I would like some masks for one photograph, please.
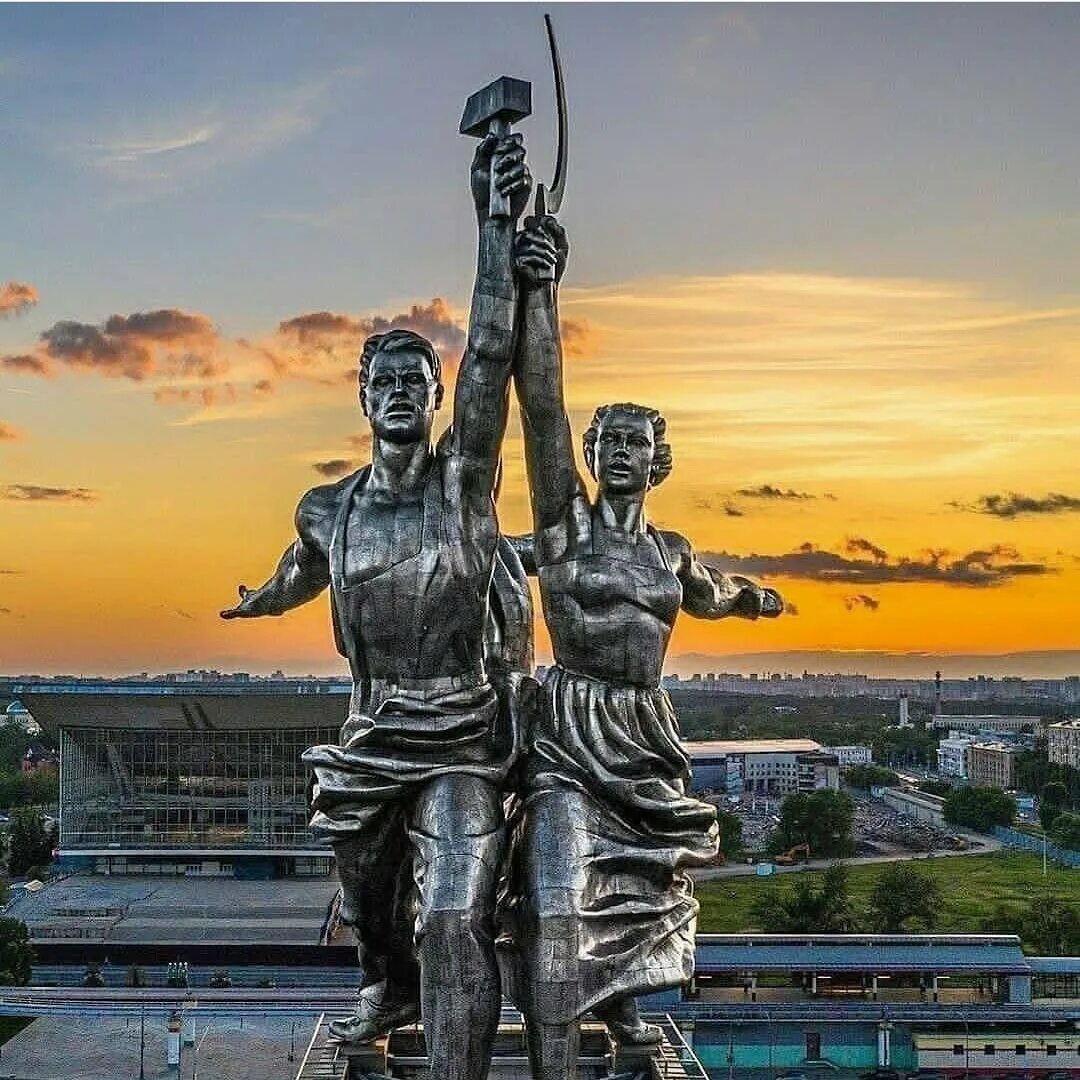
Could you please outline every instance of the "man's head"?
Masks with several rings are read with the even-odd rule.
[[[583,439],[586,463],[603,490],[630,495],[644,492],[662,482],[671,471],[672,461],[671,449],[666,439],[666,421],[657,410],[630,403],[599,406]]]
[[[441,405],[443,394],[440,359],[433,345],[420,335],[408,330],[395,329],[386,333],[373,335],[366,340],[361,354],[358,373],[360,402],[364,414],[369,418],[375,436],[393,442],[409,443],[429,438],[434,413]]]

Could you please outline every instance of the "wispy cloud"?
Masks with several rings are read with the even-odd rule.
[[[736,491],[736,495],[748,498],[776,500],[785,500],[804,501],[815,500],[820,497],[811,493],[797,491],[791,488],[785,489],[767,483],[749,488],[741,488]],[[835,496],[827,493],[820,498],[835,500]]]
[[[94,490],[80,487],[54,487],[30,484],[11,484],[0,487],[0,499],[16,502],[45,503],[89,503],[97,500],[98,494]]]
[[[51,367],[47,359],[40,355],[25,353],[23,354],[11,354],[0,357],[0,369],[13,373],[43,377],[48,377],[51,373]]]
[[[1051,492],[1046,497],[1036,497],[1013,492],[1006,494],[993,494],[981,496],[972,506],[954,500],[949,505],[955,508],[967,510],[1003,519],[1012,519],[1026,515],[1052,515],[1080,511],[1080,497]]]
[[[66,144],[67,151],[138,196],[164,194],[217,169],[242,163],[284,146],[317,127],[334,108],[337,92],[362,73],[360,68],[345,66],[306,77],[287,87],[277,85],[248,87],[226,99],[189,103],[180,120],[175,111],[166,117],[145,116],[128,119],[122,129],[106,120],[105,130],[90,140],[73,135]]]
[[[37,303],[39,299],[39,292],[32,284],[10,281],[0,286],[0,319],[22,314]]]
[[[210,124],[173,136],[162,136],[100,144],[94,148],[102,153],[98,163],[104,167],[115,167],[166,154],[171,154],[209,144],[221,133],[221,124]]]
[[[844,597],[844,603],[845,607],[849,612],[861,609],[868,610],[875,613],[880,607],[880,601],[864,593],[860,593]]]
[[[311,467],[321,476],[328,479],[335,479],[347,474],[355,469],[355,463],[349,459],[340,458],[314,462]]]

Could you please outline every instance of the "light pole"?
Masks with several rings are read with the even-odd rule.
[[[203,1035],[202,1039],[196,1040],[193,1046],[193,1059],[192,1080],[197,1080],[198,1076],[197,1070],[198,1066],[198,1053],[201,1046],[211,1030],[212,1022],[208,1022]]]
[[[145,1080],[145,1005],[140,1010],[140,1057],[139,1080]]]

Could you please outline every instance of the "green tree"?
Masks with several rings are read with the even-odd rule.
[[[917,786],[919,791],[945,798],[952,792],[953,786],[945,780],[927,778],[920,781]]]
[[[29,942],[27,926],[22,920],[11,918],[0,918],[0,985],[9,985],[24,986],[29,984],[34,956],[33,950]]]
[[[99,965],[92,964],[87,967],[82,980],[82,986],[89,988],[98,988],[106,986],[106,982]]]
[[[719,846],[726,860],[730,861],[739,857],[742,852],[742,822],[738,815],[720,810],[717,816],[719,831]]]
[[[1065,784],[1058,780],[1051,780],[1044,784],[1040,795],[1039,814],[1040,823],[1044,830],[1049,831],[1058,815],[1066,808],[1068,797],[1068,792]]]
[[[934,879],[908,862],[896,862],[888,866],[877,875],[870,894],[868,907],[871,925],[879,932],[904,932],[910,922],[917,922],[927,930],[932,929],[939,917],[942,900],[941,889]]]
[[[868,791],[871,787],[892,787],[899,786],[901,782],[899,776],[892,770],[873,764],[852,766],[843,772],[843,780],[848,786]]]
[[[1016,812],[1015,800],[998,788],[984,787],[964,787],[953,791],[946,800],[944,808],[944,818],[948,823],[968,827],[983,832],[991,832],[996,825],[1012,825]]]
[[[801,844],[808,844],[812,855],[819,857],[840,857],[853,854],[852,827],[856,802],[845,792],[822,790],[807,794],[801,793],[787,797],[782,804],[779,823],[770,835],[766,848],[768,852],[775,854]]]
[[[824,873],[821,888],[815,888],[809,877],[800,877],[791,889],[772,888],[758,898],[752,908],[752,916],[765,933],[850,933],[856,929],[856,921],[850,898],[847,867],[840,863],[834,863]]]
[[[46,829],[42,812],[34,807],[19,807],[13,810],[9,825],[8,873],[12,876],[24,875],[31,867],[50,864],[55,838],[55,829]]]
[[[1077,906],[1055,897],[1044,897],[1033,901],[1022,922],[1021,937],[1035,955],[1076,955],[1080,950],[1080,913]]]
[[[1080,851],[1080,813],[1068,811],[1062,811],[1055,818],[1048,832],[1050,839],[1060,847],[1075,851]]]

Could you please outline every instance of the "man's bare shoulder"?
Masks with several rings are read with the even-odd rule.
[[[319,547],[325,549],[329,546],[330,534],[344,495],[356,477],[356,473],[352,473],[331,484],[319,485],[307,491],[301,498],[297,507],[295,520],[298,534],[306,542],[313,542]]]

